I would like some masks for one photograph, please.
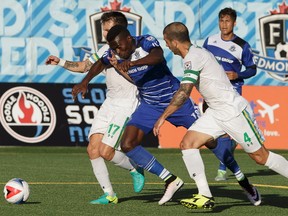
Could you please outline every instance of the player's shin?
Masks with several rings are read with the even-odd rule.
[[[190,176],[195,182],[197,186],[199,194],[203,195],[207,197],[212,197],[212,196],[206,177],[204,165],[199,149],[189,149],[185,150],[181,150],[183,155],[182,157]]]
[[[274,152],[269,151],[269,155],[267,160],[265,164],[265,166],[270,167],[268,168],[274,171],[287,178],[288,178],[288,161],[282,156],[278,154],[272,153]]]
[[[137,146],[137,147],[126,153],[126,155],[134,161],[138,166],[142,167],[146,170],[160,177],[161,174],[164,169],[164,167],[158,162],[156,158],[141,146]]]
[[[110,196],[114,195],[114,193],[111,182],[109,178],[109,174],[107,168],[107,167],[103,158],[100,157],[92,160],[91,159],[91,163],[93,170],[94,174],[99,183],[101,187],[104,192],[109,194]]]

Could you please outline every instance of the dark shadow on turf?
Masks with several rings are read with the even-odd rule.
[[[215,198],[216,203],[213,209],[214,210],[196,209],[192,209],[187,211],[202,213],[218,213],[230,208],[237,206],[253,206],[248,199],[244,192],[240,188],[234,190],[228,189],[224,186],[210,186],[211,191]],[[143,200],[144,203],[150,203],[155,201],[156,205],[163,195],[163,189],[146,189],[139,194],[135,196],[122,198],[119,199],[119,202],[123,202],[131,200]],[[280,196],[276,194],[270,195],[262,195],[262,201],[261,205],[277,207],[282,208],[287,208],[288,196]],[[176,193],[171,201],[164,205],[167,206],[181,205],[179,200],[186,198],[191,198],[193,194],[197,193],[197,189],[194,187],[190,188],[190,190],[188,186],[184,186],[181,190]],[[221,197],[225,197],[224,198],[228,197],[238,201],[226,202],[217,202],[217,198]],[[259,189],[259,190],[261,194],[261,189]]]
[[[30,205],[41,204],[41,202],[26,202],[21,205]]]
[[[245,176],[249,178],[249,177],[262,176],[267,176],[280,175],[272,170],[268,169],[264,169],[262,170],[256,170],[256,172],[250,173],[245,173]],[[235,178],[234,175],[231,175],[232,178]]]

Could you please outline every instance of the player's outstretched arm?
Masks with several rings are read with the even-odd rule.
[[[103,71],[105,69],[106,65],[104,65],[100,60],[96,62],[92,65],[92,66],[89,71],[81,82],[81,83],[75,85],[72,89],[72,95],[74,99],[75,100],[78,94],[81,93],[82,97],[83,98],[84,98],[87,91],[88,85],[91,80],[97,75]]]
[[[62,59],[58,57],[51,55],[47,58],[46,63],[46,65],[57,65],[62,67],[73,72],[78,72],[82,73],[88,71],[91,67],[93,64],[87,58],[85,61],[77,62],[70,61]]]

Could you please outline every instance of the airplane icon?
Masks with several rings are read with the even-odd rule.
[[[275,123],[274,122],[274,110],[280,107],[280,105],[279,104],[275,104],[272,106],[269,105],[258,99],[257,102],[257,103],[261,105],[264,109],[260,110],[260,108],[258,111],[261,115],[263,119],[267,113],[268,115],[268,117],[271,124]]]

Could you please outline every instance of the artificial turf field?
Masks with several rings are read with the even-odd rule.
[[[115,205],[90,205],[89,201],[102,195],[102,191],[96,181],[84,147],[0,147],[0,185],[2,191],[6,182],[12,178],[18,177],[28,181],[30,188],[30,196],[27,202],[21,205],[9,204],[2,195],[0,199],[0,216],[26,215],[35,216],[47,215],[56,216],[83,216],[89,215],[110,216],[142,215],[153,216],[171,215],[175,216],[188,215],[219,215],[223,216],[242,215],[281,216],[288,215],[288,180],[262,166],[256,164],[241,150],[236,150],[235,156],[242,170],[253,184],[257,186],[262,196],[262,204],[256,207],[251,204],[243,193],[238,184],[230,172],[228,174],[228,181],[215,183],[214,179],[218,165],[218,161],[210,151],[201,150],[206,169],[207,178],[212,192],[215,198],[216,204],[213,210],[206,210],[202,209],[192,210],[185,208],[178,201],[183,198],[191,197],[193,193],[198,193],[193,181],[189,176],[182,160],[180,149],[159,149],[153,148],[149,149],[164,166],[184,180],[185,184],[183,188],[175,194],[174,199],[164,206],[158,206],[158,200],[163,196],[164,184],[158,177],[146,172],[146,183],[142,193],[136,194],[133,190],[132,180],[128,171],[107,163],[114,189],[119,199],[119,203]],[[287,158],[288,158],[288,151],[275,151]]]

